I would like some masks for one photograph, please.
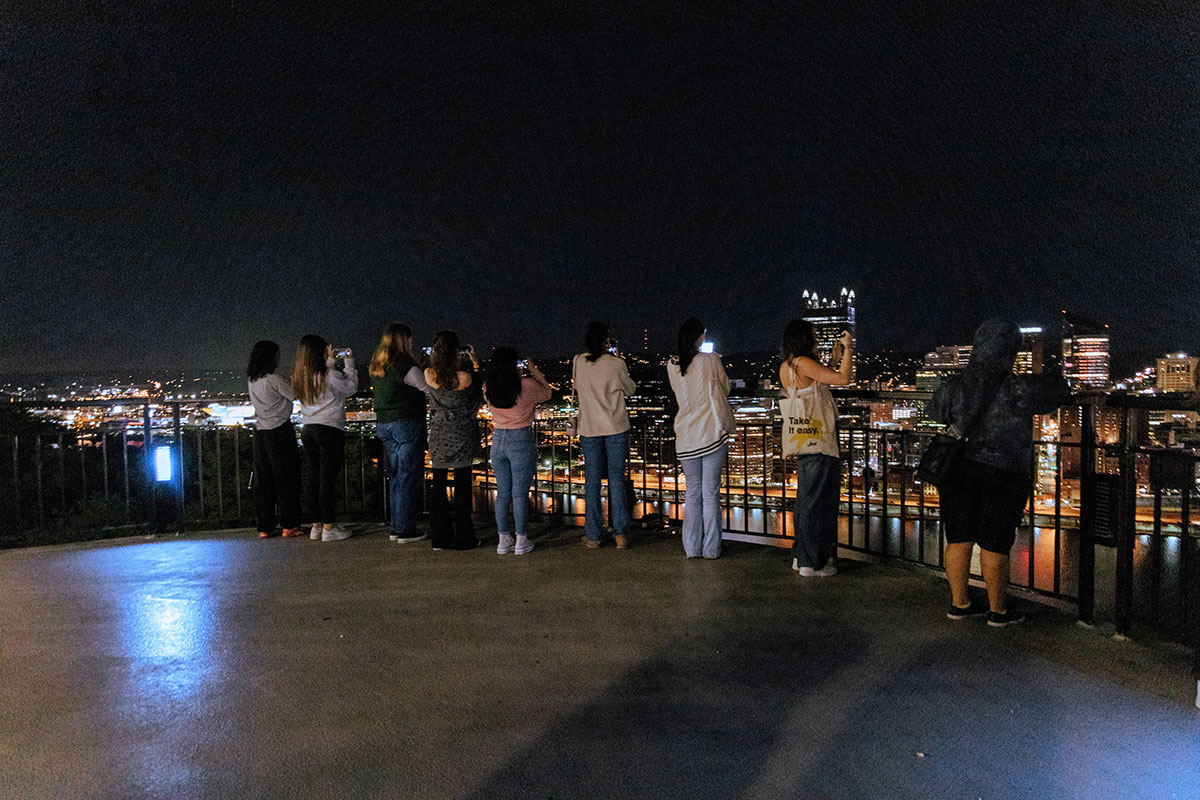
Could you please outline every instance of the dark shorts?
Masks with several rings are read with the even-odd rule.
[[[1030,484],[1028,476],[967,460],[960,478],[939,488],[941,511],[948,543],[976,542],[984,550],[1005,555],[1011,550],[1015,539],[1015,529],[1019,525],[1028,500]]]

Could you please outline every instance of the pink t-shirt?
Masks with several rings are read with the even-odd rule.
[[[505,409],[496,408],[489,403],[489,410],[492,415],[494,427],[498,429],[518,429],[531,426],[534,418],[535,406],[550,399],[553,393],[541,372],[534,366],[530,375],[522,378],[521,391],[513,407]]]

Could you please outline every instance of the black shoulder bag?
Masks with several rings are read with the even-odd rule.
[[[940,487],[950,482],[961,472],[965,457],[967,444],[977,425],[995,400],[1007,376],[1006,374],[996,386],[991,398],[987,404],[983,406],[960,437],[948,432],[938,433],[931,439],[922,456],[916,470],[916,476],[921,482]]]

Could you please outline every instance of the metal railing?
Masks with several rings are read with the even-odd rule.
[[[1111,588],[1114,623],[1122,635],[1141,624],[1192,643],[1200,641],[1198,534],[1190,518],[1197,477],[1197,457],[1194,451],[1146,446],[1139,437],[1148,415],[1191,406],[1191,398],[1116,394],[1080,396],[1067,412],[1077,417],[1076,433],[1056,436],[1036,441],[1027,509],[1013,552],[1013,586],[1076,604],[1081,621],[1095,620],[1098,587]],[[251,524],[252,429],[191,424],[186,411],[212,401],[113,401],[55,403],[59,410],[107,409],[103,425],[50,429],[0,438],[11,456],[11,470],[0,470],[0,505],[10,523],[0,544],[29,543],[127,532],[236,527]],[[841,428],[843,468],[839,545],[863,553],[941,569],[945,541],[936,492],[916,481],[915,469],[930,433],[850,423]],[[722,490],[725,529],[730,537],[786,545],[792,537],[790,507],[794,499],[794,464],[781,456],[779,422],[741,422],[733,435]],[[681,518],[685,488],[669,419],[634,417],[628,473],[636,494],[634,517],[661,523]],[[582,459],[578,442],[565,434],[561,419],[537,422],[538,462],[533,498],[535,512],[568,523],[579,523],[584,492]],[[363,429],[348,429],[341,502],[347,518],[378,521],[386,518],[386,459],[370,425]],[[486,456],[490,427],[481,421],[481,459],[477,462],[476,507],[490,506],[494,484]],[[920,403],[928,394],[839,391],[839,401],[901,400]],[[170,479],[158,481],[164,461],[170,465]]]

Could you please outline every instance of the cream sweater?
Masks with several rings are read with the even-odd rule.
[[[575,390],[579,398],[579,411],[578,434],[582,436],[602,436],[618,434],[629,430],[630,425],[625,398],[635,392],[637,387],[630,377],[624,360],[609,354],[602,355],[594,362],[588,361],[585,353],[575,356],[573,367]]]

